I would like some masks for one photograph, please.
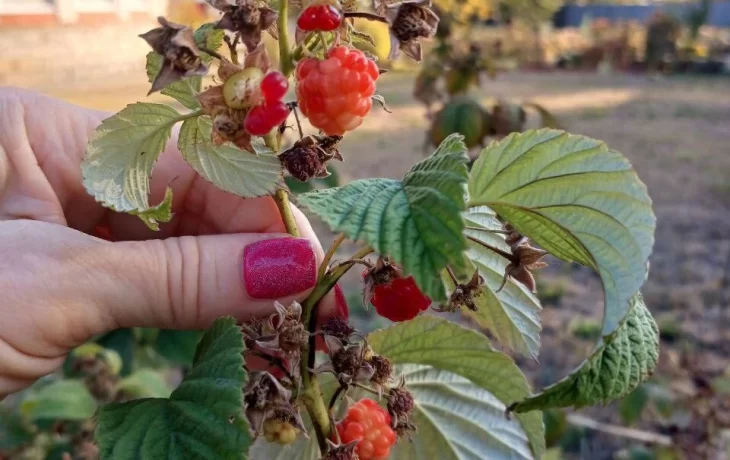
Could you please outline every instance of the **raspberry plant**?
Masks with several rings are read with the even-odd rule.
[[[109,403],[98,411],[96,437],[102,458],[127,459],[186,458],[284,458],[345,460],[377,458],[540,458],[545,448],[541,409],[606,403],[629,393],[652,373],[658,357],[658,330],[640,295],[653,242],[655,221],[646,189],[624,156],[596,140],[550,129],[514,133],[485,147],[469,171],[467,149],[461,134],[446,136],[432,155],[412,167],[402,179],[367,179],[298,195],[298,204],[339,233],[320,268],[316,287],[302,304],[275,305],[275,314],[242,325],[223,317],[202,337],[190,371],[169,397]],[[149,176],[175,125],[182,122],[176,141],[181,155],[201,177],[226,191],[247,198],[272,196],[289,234],[298,235],[284,175],[304,182],[328,175],[327,162],[348,159],[338,146],[342,136],[358,127],[371,108],[380,72],[376,62],[356,47],[369,38],[354,28],[351,18],[361,17],[390,24],[393,52],[420,59],[422,39],[434,36],[439,21],[427,1],[374,2],[374,13],[356,11],[354,2],[307,2],[297,22],[296,44],[288,40],[289,2],[278,0],[275,10],[263,0],[208,1],[223,13],[220,20],[194,30],[160,19],[160,27],[141,36],[153,47],[146,64],[153,90],[171,96],[189,110],[183,113],[168,105],[136,102],[103,122],[91,138],[83,165],[85,187],[100,203],[117,211],[135,214],[154,230],[173,218],[171,190],[160,204],[149,204]],[[488,336],[424,310],[458,312],[491,332],[495,340],[520,355],[538,357],[540,324],[533,272],[544,266],[548,255],[596,269],[603,282],[606,303],[601,338],[583,364],[560,381],[534,394],[512,357],[494,349]],[[348,270],[363,264],[364,299],[397,324],[365,335],[337,317],[321,327],[315,323],[317,304]],[[279,68],[274,70],[261,38],[266,33],[278,40]],[[362,244],[352,256],[336,263],[332,256],[346,238]],[[274,366],[265,371],[244,363],[245,355],[264,357]],[[217,64],[213,85],[202,89],[202,76]],[[304,133],[299,121],[301,112],[319,132]],[[295,122],[297,140],[286,149],[288,124]],[[296,98],[286,97],[288,84],[296,86]],[[317,342],[326,354],[316,355]],[[230,58],[220,51],[225,42]]]

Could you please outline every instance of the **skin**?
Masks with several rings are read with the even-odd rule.
[[[83,188],[80,167],[90,132],[109,114],[80,108],[33,92],[10,88],[0,88],[0,303],[0,398],[29,386],[39,378],[57,370],[70,350],[96,335],[122,327],[150,327],[174,329],[204,329],[220,316],[231,315],[242,320],[274,312],[273,300],[255,300],[248,297],[241,283],[241,255],[245,245],[261,239],[287,236],[276,206],[270,198],[245,200],[219,190],[198,176],[182,159],[172,139],[158,161],[151,182],[151,203],[161,202],[166,185],[173,186],[175,218],[158,232],[149,231],[137,217],[116,213],[100,206]],[[294,209],[302,236],[310,240],[320,262],[324,253],[309,223],[299,210]],[[319,307],[321,320],[333,315],[334,296],[329,295]],[[92,236],[96,226],[108,226],[114,243]],[[279,301],[304,300],[309,291]]]

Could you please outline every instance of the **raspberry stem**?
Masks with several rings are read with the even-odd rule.
[[[280,0],[279,5],[278,19],[277,23],[279,39],[279,48],[281,71],[285,77],[289,77],[294,69],[294,65],[291,58],[289,41],[288,40],[288,27],[287,23],[288,19],[288,0]]]
[[[344,233],[340,233],[335,239],[325,255],[321,265],[318,272],[317,280],[322,280],[325,275],[330,262],[332,259],[337,249],[346,238]]]

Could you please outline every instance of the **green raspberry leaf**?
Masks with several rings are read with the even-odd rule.
[[[171,136],[171,129],[181,115],[174,109],[166,105],[145,103],[135,103],[128,106],[118,113],[104,120],[91,135],[82,164],[83,183],[87,191],[100,203],[119,212],[130,212],[137,215],[151,228],[156,229],[158,221],[169,221],[172,216],[170,209],[172,194],[169,189],[161,205],[150,207],[148,197],[150,188],[149,181],[153,166]]]
[[[508,261],[498,254],[469,239],[466,255],[473,265],[473,270],[477,269],[484,282],[474,299],[477,312],[462,307],[461,313],[472,319],[483,328],[488,329],[499,342],[514,351],[530,357],[537,358],[539,352],[541,324],[539,314],[541,308],[539,300],[522,284],[509,282],[502,287],[505,271]],[[467,228],[464,233],[469,237],[505,251],[510,252],[502,234],[492,232],[488,230],[501,230],[502,226],[493,211],[485,206],[470,209],[465,215]],[[450,292],[455,286],[449,277],[443,277]]]
[[[162,94],[173,98],[189,109],[195,110],[201,107],[196,97],[201,90],[203,76],[192,76],[173,83],[161,90]],[[209,49],[216,50],[221,46],[224,34],[223,30],[215,29],[213,24],[204,24],[195,31],[194,35],[197,46],[203,46]],[[151,50],[146,57],[146,68],[148,80],[151,83],[160,71],[163,59],[160,55]],[[201,57],[205,63],[209,63],[213,58],[201,51]]]
[[[272,194],[276,189],[283,186],[282,167],[279,159],[262,145],[258,151],[251,153],[239,149],[226,144],[217,146],[211,142],[211,120],[207,117],[197,117],[186,120],[180,129],[178,147],[184,158],[196,172],[222,190],[247,198],[263,196]]]
[[[36,435],[37,428],[34,426],[19,413],[4,405],[0,405],[0,452],[9,452],[28,444],[32,442]]]
[[[531,393],[529,386],[523,374],[510,357],[493,349],[485,336],[462,326],[434,316],[421,316],[413,320],[397,324],[388,328],[371,333],[367,338],[375,352],[384,356],[399,364],[415,364],[426,365],[456,374],[467,379],[480,388],[484,389],[503,405],[527,398]],[[540,458],[545,448],[542,415],[538,412],[518,414],[517,418],[529,441],[530,448],[535,458]],[[501,443],[488,437],[480,441],[487,443],[495,449]]]
[[[402,375],[415,400],[415,407],[412,420],[418,429],[411,442],[398,442],[392,451],[391,458],[402,460],[419,460],[425,458],[437,458],[441,460],[494,459],[535,459],[527,435],[517,418],[509,419],[505,416],[505,405],[492,394],[461,375],[428,366],[405,364],[396,367],[396,373]]]
[[[466,248],[462,213],[465,209],[465,187],[468,176],[466,148],[461,135],[452,135],[442,142],[433,155],[415,165],[401,181],[389,179],[370,179],[356,181],[341,187],[315,191],[297,196],[299,202],[324,220],[334,231],[343,232],[350,238],[364,241],[380,253],[390,255],[403,269],[406,274],[412,274],[420,288],[435,300],[445,300],[445,290],[438,273],[449,264],[459,267],[464,265],[463,253]]]
[[[655,219],[645,185],[640,180],[625,157],[599,141],[554,130],[542,129],[512,134],[501,141],[492,143],[485,148],[473,167],[469,186],[470,206],[488,206],[503,219],[555,256],[568,261],[576,261],[598,271],[602,279],[605,293],[604,336],[615,331],[628,313],[630,298],[637,293],[647,274],[647,261],[654,242]]]
[[[98,405],[81,379],[67,379],[55,381],[38,389],[31,389],[23,400],[20,406],[20,412],[30,420],[58,420],[79,421],[88,419],[93,415]]]
[[[629,314],[626,319],[615,332],[603,338],[588,359],[568,376],[537,394],[513,404],[509,409],[519,413],[540,409],[574,406],[578,408],[589,405],[602,404],[626,396],[650,376],[656,366],[659,353],[659,333],[657,325],[646,307],[639,293],[631,299]]]
[[[246,458],[247,449],[252,442],[247,423],[242,415],[242,388],[246,381],[243,357],[244,350],[242,333],[234,318],[221,318],[203,335],[196,352],[192,369],[168,399],[156,398],[141,399],[125,403],[111,403],[99,409],[96,437],[99,444],[101,458],[125,459],[193,458],[239,459]]]

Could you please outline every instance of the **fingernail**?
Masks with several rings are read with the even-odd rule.
[[[317,273],[315,254],[309,241],[305,239],[284,238],[262,240],[245,246],[243,257],[243,280],[246,291],[251,298],[258,299],[276,299],[299,293],[315,286]]]
[[[334,289],[335,295],[335,315],[342,318],[346,320],[349,319],[349,309],[347,303],[346,298],[339,284],[337,284]]]

